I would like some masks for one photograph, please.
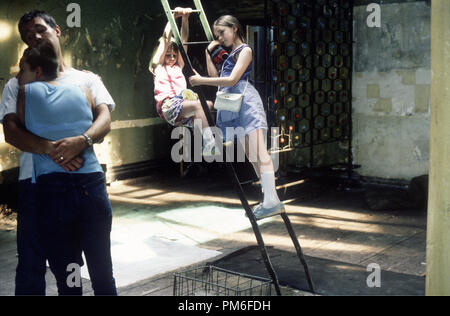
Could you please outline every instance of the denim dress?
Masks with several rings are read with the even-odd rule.
[[[261,98],[258,92],[253,85],[249,82],[247,87],[247,79],[249,79],[252,67],[252,63],[251,63],[237,84],[231,87],[221,87],[220,90],[229,93],[244,93],[242,104],[239,112],[232,112],[224,110],[218,110],[216,124],[222,131],[224,139],[228,141],[236,138],[240,138],[253,132],[259,129],[263,129],[265,133],[268,128],[266,116]],[[229,77],[234,69],[236,62],[234,58],[236,54],[240,52],[244,48],[249,46],[244,44],[234,50],[224,62],[223,69],[219,77]],[[234,128],[235,131],[227,133],[227,127]]]

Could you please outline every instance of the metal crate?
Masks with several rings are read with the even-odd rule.
[[[207,266],[189,270],[174,274],[174,286],[173,295],[176,296],[271,296],[272,290],[272,280],[230,271],[212,266]]]

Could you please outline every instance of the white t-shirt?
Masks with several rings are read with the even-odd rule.
[[[60,74],[57,81],[63,84],[72,84],[90,89],[94,99],[95,105],[107,104],[111,112],[115,107],[114,101],[108,91],[99,77],[95,74],[81,71],[71,68],[69,68]],[[19,84],[17,78],[12,78],[7,83],[4,88],[0,105],[0,123],[3,123],[3,118],[8,114],[17,112],[17,96],[19,88]],[[24,152],[20,158],[20,166],[19,181],[31,178],[33,173],[33,167],[32,154]]]

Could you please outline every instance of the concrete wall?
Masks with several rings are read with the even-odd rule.
[[[357,1],[354,10],[354,38],[353,93],[353,145],[354,163],[362,165],[358,171],[362,176],[399,180],[408,180],[416,176],[428,173],[429,148],[430,68],[430,1],[383,1],[381,8],[381,28],[368,28],[366,21],[370,13],[366,11],[368,3],[377,3],[381,1]]]
[[[25,46],[20,39],[17,29],[17,22],[23,13],[36,8],[47,11],[54,16],[63,33],[61,42],[65,60],[75,68],[89,70],[100,75],[117,104],[117,108],[112,114],[112,131],[101,145],[97,145],[96,151],[101,162],[110,166],[116,166],[157,159],[170,159],[169,133],[167,124],[157,116],[153,99],[153,79],[148,70],[148,62],[158,37],[162,34],[166,19],[159,1],[140,1],[104,0],[94,1],[82,0],[76,1],[81,7],[81,28],[69,28],[66,23],[67,17],[70,13],[66,11],[67,5],[73,1],[46,0],[40,1],[10,1],[0,1],[0,23],[2,30],[11,29],[0,41],[1,56],[0,63],[0,93],[8,80],[17,70],[18,61]],[[18,166],[19,151],[4,143],[3,131],[0,127],[0,172]]]

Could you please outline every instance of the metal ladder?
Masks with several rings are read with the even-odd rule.
[[[281,295],[280,287],[277,275],[274,270],[265,245],[256,219],[249,204],[235,170],[233,164],[226,159],[226,167],[233,180],[236,191],[238,195],[252,226],[265,266],[273,282],[277,295]],[[212,32],[200,0],[194,0],[195,9],[191,12],[199,14],[200,20],[208,41],[206,42],[194,42],[182,43],[180,33],[173,14],[174,10],[171,9],[167,0],[161,0],[164,10],[172,30],[172,35],[176,41],[185,64],[188,76],[194,75],[194,69],[185,49],[183,45],[208,44],[214,40]],[[282,213],[281,215],[296,250],[297,254],[304,269],[309,287],[311,292],[315,294],[314,286],[309,271],[308,267],[301,248],[288,216],[286,213]],[[205,96],[201,88],[197,87],[194,91],[197,93],[210,127],[214,127],[215,124],[209,109],[207,105]]]

